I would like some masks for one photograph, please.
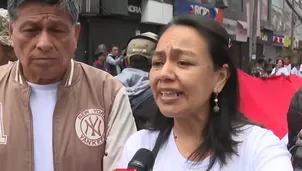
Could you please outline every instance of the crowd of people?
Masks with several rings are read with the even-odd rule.
[[[117,168],[127,168],[133,157],[138,157],[135,161],[139,170],[170,171],[232,171],[236,170],[249,171],[294,171],[294,165],[291,160],[299,144],[298,131],[289,131],[288,142],[284,143],[272,132],[250,121],[238,110],[239,100],[239,84],[237,70],[231,60],[230,41],[227,31],[219,24],[206,16],[182,15],[174,18],[159,35],[149,32],[140,34],[130,39],[121,54],[118,47],[113,46],[109,53],[105,45],[99,45],[95,54],[96,58],[93,67],[74,60],[73,56],[76,50],[80,29],[78,18],[81,4],[76,0],[40,0],[36,1],[8,0],[8,9],[5,22],[9,45],[1,42],[1,47],[11,47],[17,60],[6,60],[15,61],[0,67],[0,161],[1,171],[111,171]],[[252,71],[254,76],[263,77],[270,75],[288,75],[293,69],[285,58],[268,72],[264,68],[265,62],[258,60],[258,73]],[[149,151],[152,157],[147,165],[146,156],[135,156],[142,149]],[[296,73],[301,71],[296,65]]]
[[[301,62],[294,64],[291,63],[291,59],[289,56],[285,56],[285,57],[278,59],[274,63],[272,59],[268,59],[267,62],[264,57],[261,57],[257,59],[257,63],[256,64],[251,70],[251,75],[255,77],[268,78],[266,77],[285,75],[283,76],[295,75],[299,77],[302,77],[302,71]]]

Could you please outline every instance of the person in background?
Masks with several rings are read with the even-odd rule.
[[[291,74],[295,75],[299,77],[302,77],[302,70],[301,63],[299,63],[294,67],[293,68],[291,71]]]
[[[97,47],[94,55],[98,57],[98,54],[102,53],[103,55],[104,53],[105,57],[108,55],[108,51],[106,46],[103,44],[99,44],[101,45],[97,45],[99,46]],[[98,58],[94,61],[93,65],[95,65],[99,64],[99,59]]]
[[[147,127],[146,126],[158,109],[156,104],[152,95],[152,91],[150,87],[149,77],[149,73],[151,66],[151,57],[155,49],[158,39],[156,34],[149,32],[134,36],[136,37],[131,38],[127,46],[127,52],[128,68],[123,69],[122,73],[117,75],[116,77],[125,87],[129,97],[132,108],[132,110],[136,123],[138,131]]]
[[[283,63],[285,68],[287,69],[288,73],[290,73],[293,67],[291,63],[291,60],[289,56],[285,56],[283,59]]]
[[[302,66],[301,68],[302,62],[302,58],[300,57],[297,63],[293,68],[292,66],[291,74],[295,75],[299,77],[302,77]]]
[[[284,65],[283,60],[279,59],[275,68],[274,67],[271,73],[271,76],[278,76],[282,75],[289,76],[290,74],[290,72],[289,72],[287,67],[284,67]]]
[[[261,58],[257,59],[257,64],[252,68],[251,75],[255,77],[266,78],[268,77],[268,74],[266,72],[264,66],[265,68],[265,62],[264,58]]]
[[[80,32],[80,25],[78,21],[81,4],[79,0],[7,0],[10,21],[8,25],[10,38],[13,44],[15,53],[19,60],[10,64],[0,67],[0,161],[1,171],[111,171],[115,169],[124,145],[129,136],[136,132],[136,128],[129,101],[126,91],[120,82],[107,73],[73,59],[75,53]]]
[[[238,110],[239,98],[239,87],[237,71],[231,60],[232,55],[229,46],[229,35],[222,25],[206,16],[185,15],[176,17],[166,27],[160,37],[155,51],[152,57],[152,67],[150,71],[150,85],[152,89],[154,98],[160,110],[154,117],[154,121],[147,130],[142,130],[132,135],[125,144],[119,167],[125,169],[133,156],[141,147],[152,151],[156,158],[153,171],[194,171],[198,170],[223,171],[293,171],[290,159],[290,155],[285,145],[280,142],[279,138],[275,136],[273,132],[250,123]]]
[[[105,52],[100,51],[97,55],[96,53],[97,59],[98,62],[93,64],[93,66],[104,71],[108,72],[109,68],[108,63],[106,63],[106,56]]]
[[[109,65],[110,67],[109,72],[110,70],[111,75],[115,76],[120,73],[121,73],[121,67],[120,65],[122,64],[124,56],[123,55],[119,56],[119,50],[117,46],[113,46],[111,50],[111,52],[112,53],[108,54],[106,61]]]
[[[7,29],[7,25],[9,20],[8,13],[6,9],[0,8],[0,66],[9,63],[9,62],[17,60],[15,56],[13,48],[11,42],[9,38],[8,30]]]
[[[266,64],[266,68],[265,66],[267,75],[269,75],[271,73],[274,66],[274,62],[273,62],[272,58],[269,58]]]

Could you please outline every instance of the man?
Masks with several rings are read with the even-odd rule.
[[[265,60],[263,58],[260,58],[257,60],[257,64],[252,68],[251,75],[255,77],[265,78],[269,76],[268,75],[264,69],[265,64]]]
[[[151,61],[152,55],[155,49],[158,40],[157,35],[153,33],[147,32],[134,37],[129,41],[127,48],[127,54],[126,54],[129,66],[123,70],[121,74],[117,75],[116,77],[126,88],[132,107],[132,109],[135,119],[138,130],[146,128],[147,124],[158,109],[153,98],[152,93],[149,82],[149,72],[151,68]]]
[[[92,65],[95,67],[102,70],[107,72],[109,68],[108,63],[106,63],[106,57],[105,53],[101,51],[102,52],[99,52],[96,54],[97,58],[97,62],[98,60],[97,64],[96,62]]]
[[[14,53],[13,49],[11,45],[11,40],[10,42],[8,33],[7,28],[7,26],[6,28],[8,21],[8,14],[7,10],[0,8],[0,66],[3,65],[7,64],[8,62],[13,61],[15,60]]]
[[[291,71],[293,66],[292,66],[290,57],[288,56],[286,56],[283,58],[284,66],[290,74]]]
[[[90,66],[77,62],[72,59],[76,50],[80,27],[78,20],[80,0],[8,0],[8,10],[10,19],[9,32],[18,61],[11,64],[0,67],[0,171],[107,171],[114,170],[115,164],[119,159],[119,154],[126,140],[136,129],[128,98],[124,88],[120,83],[108,74]]]
[[[121,73],[121,66],[120,66],[122,63],[124,56],[119,56],[119,50],[117,46],[113,46],[110,54],[108,54],[106,61],[109,65],[110,67],[110,73],[114,76],[115,76],[120,73]]]

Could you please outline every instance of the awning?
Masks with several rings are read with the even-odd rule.
[[[244,29],[248,29],[248,23],[243,21],[237,20],[238,24],[240,24],[243,28]]]

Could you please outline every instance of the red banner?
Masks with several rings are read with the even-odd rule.
[[[288,77],[282,76],[268,78],[266,79],[256,78],[249,75],[238,69],[238,73],[240,88],[240,96],[241,100],[239,109],[244,115],[257,124],[260,124],[273,131],[279,138],[283,138],[287,132],[287,114],[291,100],[296,91],[302,86],[302,79],[296,76],[292,75]]]

